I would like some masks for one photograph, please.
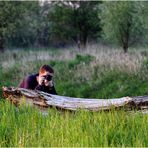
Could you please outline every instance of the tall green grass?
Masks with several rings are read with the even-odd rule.
[[[18,109],[11,105],[7,102],[1,102],[0,105],[1,110],[0,111],[0,147],[8,147],[13,146],[17,147],[48,146],[56,146],[65,147],[70,146],[79,147],[83,146],[87,147],[102,146],[117,146],[129,146],[148,147],[148,126],[147,122],[148,120],[148,116],[144,115],[140,113],[135,114],[131,114],[127,113],[122,110],[117,112],[113,110],[109,112],[92,113],[85,111],[71,112],[65,111],[65,112],[54,109],[50,109],[47,115],[45,117],[38,109],[22,106]]]
[[[20,50],[7,51],[0,55],[0,87],[5,86],[17,86],[24,76],[37,72],[41,65],[48,64],[54,68],[55,72],[54,83],[55,81],[55,86],[59,95],[63,95],[75,97],[92,98],[116,98],[126,96],[131,96],[148,95],[148,63],[147,50],[141,51],[135,51],[131,50],[128,54],[124,54],[118,50],[96,49],[89,49],[79,52],[75,50],[64,50],[50,50],[34,51],[36,50],[18,51]],[[23,106],[17,108],[5,101],[1,99],[0,102],[0,147],[7,147],[48,146],[72,146],[76,147],[85,146],[108,146],[113,147],[130,146],[148,147],[148,115],[134,111],[131,113],[123,111],[125,110],[117,111],[113,110],[109,112],[90,113],[82,110],[75,112],[62,111],[54,109],[49,109],[47,114],[45,116],[39,109]],[[2,90],[0,88],[0,95],[2,99]]]

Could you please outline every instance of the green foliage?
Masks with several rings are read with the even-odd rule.
[[[6,1],[8,2],[1,1],[0,4],[1,5],[0,16],[1,23],[0,24],[0,38],[1,44],[5,45],[6,47],[11,46],[20,47],[24,47],[28,46],[35,45],[37,46],[41,44],[48,45],[49,39],[50,23],[47,19],[45,14],[44,14],[47,9],[48,8],[42,7],[41,7],[38,1],[31,1],[27,2],[23,1]]]
[[[142,66],[146,69],[148,69],[148,58],[146,59],[145,59]]]
[[[108,71],[105,75],[100,78],[99,78],[95,81],[88,81],[84,78],[82,79],[81,77],[77,78],[72,77],[74,78],[70,80],[73,82],[69,82],[68,80],[64,81],[66,82],[62,81],[60,83],[56,82],[58,83],[57,86],[58,91],[64,95],[69,96],[79,97],[88,98],[116,98],[126,96],[133,96],[144,95],[148,95],[148,85],[146,79],[142,80],[142,78],[141,77],[137,77],[137,75],[130,75],[126,73],[113,71]]]
[[[1,23],[0,24],[0,36],[1,46],[7,45],[8,46],[23,47],[32,45],[37,46],[43,45],[44,46],[53,45],[57,45],[62,46],[66,43],[72,43],[73,41],[77,42],[79,40],[84,44],[86,44],[88,38],[95,39],[97,34],[100,30],[99,20],[97,14],[97,7],[100,2],[66,2],[67,4],[60,2],[54,2],[48,3],[45,1],[41,6],[41,3],[36,1],[32,2],[28,2],[22,1],[18,2],[10,1],[12,2],[6,1],[8,2],[1,1],[0,4],[1,5],[0,16]]]
[[[128,46],[126,48],[134,43],[145,43],[147,46],[147,42],[148,20],[147,22],[148,11],[147,2],[126,2],[120,1],[122,2],[81,1],[55,1],[49,2],[45,1],[41,3],[40,1],[31,1],[27,2],[23,1],[0,1],[0,47],[1,51],[4,47],[25,47],[30,46],[41,47],[41,46],[45,47],[52,46],[61,47],[65,47],[65,45],[77,44],[79,48],[83,47],[84,48],[88,42],[96,41],[104,35],[106,40],[107,38],[110,42],[115,41],[122,46]],[[101,34],[102,28],[103,30]]]
[[[40,16],[43,20],[43,16],[41,16],[40,11],[40,7],[38,2],[37,1],[31,2],[32,1],[27,2],[23,1],[24,2],[18,2],[19,4],[19,8],[22,10],[17,12],[19,16],[20,17],[16,16],[16,21],[13,22],[15,26],[15,31],[14,29],[13,33],[9,32],[9,36],[6,38],[7,40],[6,42],[9,46],[22,47],[30,46],[34,44],[38,38],[39,34],[37,33],[40,31],[39,27],[42,28],[41,25],[42,24],[41,21]],[[17,7],[15,5],[14,10],[15,12],[17,8]]]
[[[8,33],[13,31],[15,27],[14,23],[16,19],[17,12],[18,11],[14,9],[15,6],[17,2],[10,2],[4,1],[0,1],[0,9],[1,7],[0,12],[0,50],[3,50],[6,36],[8,35]]]
[[[84,64],[82,65],[88,64],[95,59],[93,58],[95,57],[88,55],[83,56],[78,54],[77,53],[75,60],[70,61],[68,64],[69,68],[72,68],[80,64]]]
[[[148,90],[148,86],[146,81],[142,81],[140,77],[137,77],[137,75],[130,75],[126,73],[113,71],[109,71],[103,78],[101,82],[96,82],[96,87],[100,88],[99,91],[102,94],[98,93],[100,95],[95,97],[112,98],[116,98],[124,96],[133,96],[144,95],[142,94],[148,95],[147,90]]]
[[[61,40],[65,39],[65,41],[70,39],[71,40],[75,40],[73,41],[78,42],[78,40],[84,45],[85,45],[88,39],[88,38],[95,39],[98,33],[99,31],[100,33],[100,20],[99,20],[97,15],[98,9],[97,9],[100,2],[99,1],[94,2],[88,1],[70,1],[64,2],[60,1],[59,3],[55,3],[53,10],[50,14],[49,12],[49,18],[51,19],[52,23],[53,36],[57,37],[56,38],[56,40]]]
[[[127,50],[129,45],[130,45],[136,42],[142,41],[143,34],[145,34],[146,29],[143,22],[144,18],[143,19],[144,14],[142,12],[145,8],[143,4],[143,2],[126,2],[120,1],[122,2],[104,2],[101,8],[102,11],[101,12],[100,16],[103,27],[103,31],[105,38],[109,39],[111,41],[115,41],[120,45],[121,45],[126,53]]]

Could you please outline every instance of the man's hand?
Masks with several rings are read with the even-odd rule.
[[[41,76],[39,76],[38,79],[38,84],[40,85],[44,85],[45,78]]]
[[[45,78],[44,82],[45,86],[53,87],[53,81],[51,80],[52,81],[47,81]]]

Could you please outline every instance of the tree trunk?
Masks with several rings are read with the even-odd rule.
[[[136,108],[141,110],[142,109],[148,109],[148,96],[131,98],[132,97],[125,97],[114,99],[91,99],[75,98],[63,96],[53,95],[39,91],[35,91],[21,88],[17,88],[9,87],[11,88],[5,87],[2,88],[4,97],[8,100],[13,103],[17,106],[23,102],[24,103],[31,105],[35,105],[40,106],[46,108],[51,107],[55,107],[61,109],[74,111],[78,110],[83,109],[91,111],[97,111],[108,110],[113,109],[111,108],[118,109],[123,108],[128,110],[131,109]]]
[[[127,53],[128,49],[128,43],[124,43],[123,46],[124,53]]]
[[[124,53],[127,53],[129,45],[130,34],[131,26],[131,21],[130,23],[128,19],[127,22],[127,28],[124,28],[124,25],[122,29],[124,33],[123,34],[123,41],[122,39]]]
[[[80,49],[84,50],[86,48],[87,38],[87,33],[84,32],[86,31],[81,30],[81,32],[79,36],[80,36],[78,41],[79,43],[79,45]]]
[[[0,52],[4,52],[4,41],[3,37],[0,37]]]

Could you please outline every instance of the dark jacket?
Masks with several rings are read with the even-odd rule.
[[[24,78],[23,80],[19,85],[20,88],[32,89],[33,90],[38,90],[48,93],[53,94],[57,94],[54,86],[51,87],[47,86],[42,86],[38,84],[36,77],[40,75],[38,73],[36,74],[30,75]]]

